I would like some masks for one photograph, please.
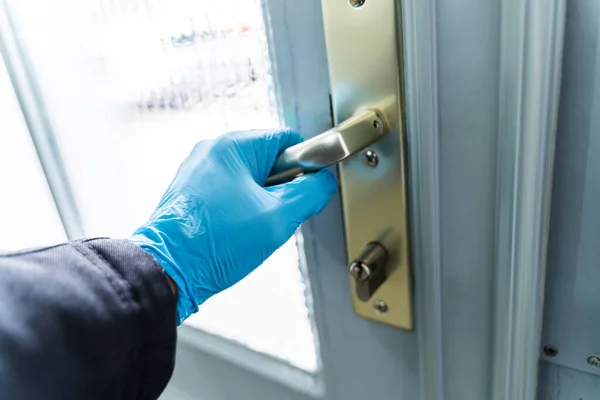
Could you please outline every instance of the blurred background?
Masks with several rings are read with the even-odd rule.
[[[57,146],[54,162],[65,171],[64,184],[72,194],[74,214],[79,216],[83,236],[127,237],[150,215],[182,161],[197,141],[213,138],[230,130],[282,127],[272,75],[262,5],[259,0],[221,0],[217,2],[201,0],[7,0],[6,11],[12,21],[11,27],[3,26],[3,35],[14,35],[25,64],[20,66],[13,52],[4,54],[0,69],[0,228],[0,249],[7,250],[57,243],[68,239],[61,220],[30,133],[32,121],[23,117],[28,115],[16,78],[27,80],[40,100],[34,107],[49,123],[43,133]],[[186,324],[220,335],[309,371],[317,371],[318,358],[310,315],[310,297],[303,276],[297,237],[293,238],[252,275],[230,290],[212,299]],[[22,78],[15,77],[15,68],[28,69]]]

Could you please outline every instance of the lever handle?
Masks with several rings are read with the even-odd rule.
[[[278,155],[265,186],[272,186],[290,181],[296,177],[307,173],[316,172],[331,165],[336,164],[353,155],[363,150],[367,147],[383,138],[389,131],[387,124],[379,112],[371,109],[367,109],[360,112],[333,128],[313,138],[288,148]]]

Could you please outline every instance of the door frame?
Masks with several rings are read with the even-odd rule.
[[[536,399],[542,329],[543,307],[555,145],[559,105],[566,8],[566,0],[530,1],[509,0],[502,2],[501,47],[500,63],[498,161],[496,241],[494,332],[493,400]]]
[[[498,150],[496,209],[495,265],[493,323],[492,400],[534,399],[536,394],[542,325],[543,305],[555,138],[559,103],[566,4],[565,0],[553,0],[549,2],[510,0],[501,5],[499,89]],[[442,254],[440,240],[440,188],[439,173],[440,141],[438,83],[438,35],[436,27],[439,5],[437,0],[403,0],[405,86],[407,107],[413,239],[413,264],[415,268],[415,284],[422,400],[446,399],[445,383],[448,373],[444,370],[443,319],[447,317],[441,299]]]

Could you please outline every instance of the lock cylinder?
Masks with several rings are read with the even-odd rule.
[[[386,279],[386,265],[389,257],[387,251],[383,245],[378,242],[370,242],[357,259],[350,263],[349,270],[350,274],[354,280],[356,293],[357,297],[364,302],[368,301]]]

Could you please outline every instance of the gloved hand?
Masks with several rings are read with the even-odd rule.
[[[249,274],[292,236],[301,223],[318,213],[328,204],[336,189],[336,183],[332,173],[327,170],[299,177],[288,183],[267,188],[263,186],[278,154],[288,147],[303,141],[300,135],[287,131],[253,131],[228,133],[217,139],[198,143],[180,167],[174,179],[148,222],[137,230],[130,240],[154,256],[178,287],[177,313],[179,324],[199,309],[198,305],[213,295],[227,289]]]

